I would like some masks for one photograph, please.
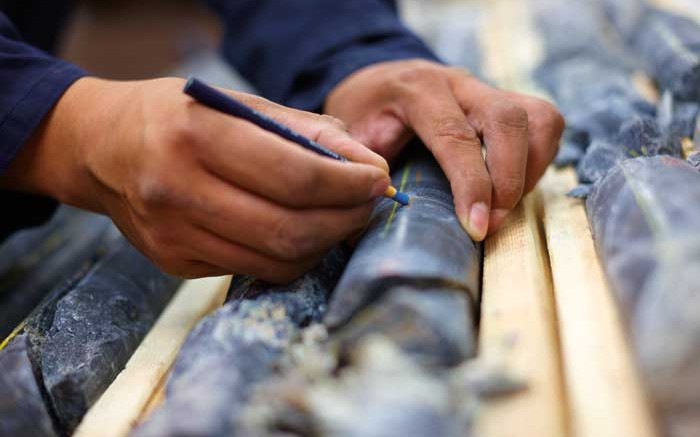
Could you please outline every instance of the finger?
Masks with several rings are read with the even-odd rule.
[[[167,235],[162,231],[153,235],[143,234],[135,231],[132,222],[119,220],[118,227],[124,236],[145,255],[161,269],[167,273],[175,276],[187,279],[215,276],[230,274],[230,272],[217,266],[201,261],[197,261],[178,258],[175,254],[176,241],[190,235],[181,224],[177,224],[173,227],[161,222],[159,229],[179,229],[181,232],[168,232]]]
[[[178,270],[172,274],[185,279],[191,279],[207,277],[214,277],[227,275],[231,274],[231,272],[223,268],[205,262],[186,260]]]
[[[528,192],[533,189],[556,155],[565,125],[564,119],[554,105],[541,99],[530,97],[515,93],[509,93],[512,99],[528,111],[529,125],[528,129],[529,149],[524,191]]]
[[[486,161],[493,187],[489,233],[497,230],[509,213],[515,206],[522,196],[527,166],[528,152],[528,114],[524,109],[510,99],[508,94],[481,82],[472,76],[454,69],[450,79],[451,86],[462,108],[468,114],[468,119],[482,136],[486,147]]]
[[[208,170],[231,183],[285,206],[299,208],[357,206],[381,195],[390,183],[387,172],[373,165],[358,163],[344,163],[320,156],[264,130],[248,122],[218,113],[201,106],[196,117],[197,134],[190,139],[196,142],[198,156]]]
[[[526,110],[511,101],[503,98],[494,93],[490,100],[490,104],[485,111],[483,123],[483,138],[486,149],[486,161],[493,187],[491,218],[488,231],[492,232],[496,230],[519,201],[522,196],[525,182],[528,154],[528,118]]]
[[[344,157],[353,162],[370,164],[379,168],[389,174],[389,166],[386,160],[381,156],[351,137],[348,132],[333,127],[329,125],[320,130],[312,136],[314,140]]]
[[[332,150],[351,161],[374,165],[389,173],[389,166],[384,158],[350,136],[347,128],[342,120],[329,115],[321,115],[289,108],[283,106],[262,98],[229,91],[226,92],[235,98],[241,99],[247,104],[284,125]]]
[[[188,220],[225,240],[235,243],[279,260],[290,261],[312,257],[324,253],[333,246],[365,227],[373,208],[373,202],[346,209],[331,208],[308,210],[297,210],[281,207],[229,184],[210,175],[206,175],[196,185],[196,194],[199,205],[186,211]]]
[[[196,250],[192,254],[194,260],[208,264],[214,265],[232,274],[246,274],[271,283],[282,284],[291,282],[316,265],[320,260],[322,255],[307,259],[291,262],[282,261],[269,257],[242,246],[225,240],[214,234],[202,229],[195,228],[190,234],[192,245]]]
[[[482,155],[481,142],[477,134],[470,125],[446,83],[442,82],[435,82],[430,84],[426,84],[419,94],[412,95],[404,106],[409,123],[434,155],[449,179],[454,196],[456,212],[463,226],[475,241],[482,241],[487,233],[491,200],[491,182]]]
[[[366,146],[377,153],[390,162],[397,158],[403,148],[414,135],[413,131],[407,127],[405,123],[393,112],[384,112],[368,115],[351,127],[350,132],[353,137]]]

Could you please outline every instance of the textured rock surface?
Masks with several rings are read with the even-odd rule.
[[[631,40],[631,45],[636,53],[642,60],[648,74],[659,82],[661,88],[671,90],[676,97],[682,100],[700,101],[700,25],[690,19],[659,10],[651,10],[643,16]]]
[[[331,348],[312,340],[297,351],[296,363],[284,376],[271,379],[257,388],[245,412],[244,428],[249,436],[281,436],[376,437],[471,436],[473,420],[478,411],[479,398],[505,395],[524,388],[521,383],[476,362],[468,362],[458,367],[448,370],[423,367],[406,355],[388,338],[380,334],[366,336],[349,356],[339,362]]]
[[[633,345],[653,398],[663,414],[668,428],[677,428],[674,436],[697,435],[681,433],[680,429],[697,430],[700,423],[697,412],[700,407],[700,392],[697,384],[700,379],[700,257],[700,234],[697,230],[700,216],[700,173],[684,161],[668,157],[629,159],[619,164],[595,185],[586,203],[589,219],[606,272],[628,322]]]
[[[246,277],[237,278],[231,286],[229,302],[198,325],[188,338],[177,358],[173,372],[167,383],[165,404],[143,425],[133,433],[138,437],[153,436],[232,436],[245,435],[240,422],[240,413],[247,401],[253,386],[271,376],[285,351],[298,335],[299,328],[319,319],[326,304],[328,295],[334,286],[347,259],[346,250],[337,247],[312,271],[288,286],[274,286]]]
[[[387,337],[407,355],[420,364],[428,366],[455,366],[476,352],[474,310],[471,298],[464,291],[445,289],[415,289],[409,286],[395,287],[388,291],[378,300],[360,312],[347,324],[332,336],[332,340],[339,343],[343,355],[350,355],[356,349],[362,346],[367,337],[379,334]]]
[[[29,346],[26,335],[22,334],[16,337],[14,341],[0,353],[0,437],[58,437],[43,399],[40,385],[34,375],[29,355]]]
[[[604,0],[602,4],[613,27],[625,41],[627,45],[640,60],[646,72],[657,81],[662,89],[669,90],[679,99],[689,101],[696,101],[700,99],[700,24],[691,19],[648,6],[645,2],[638,0]]]
[[[548,0],[547,7],[538,9],[538,18],[546,48],[546,58],[536,73],[537,79],[553,96],[561,108],[567,121],[567,130],[563,146],[556,161],[560,165],[576,165],[580,185],[571,195],[585,198],[590,190],[590,185],[605,175],[616,163],[629,158],[664,155],[681,157],[681,140],[692,135],[698,111],[695,104],[667,101],[659,111],[642,97],[633,84],[632,73],[636,65],[629,55],[637,52],[633,49],[624,50],[624,42],[634,41],[637,33],[644,33],[643,28],[634,27],[651,14],[651,10],[638,2],[605,0],[602,10],[593,3],[580,1],[572,2]],[[609,27],[616,27],[621,35],[617,35]],[[605,15],[611,20],[612,26],[606,24]],[[562,35],[563,26],[568,26],[569,30]]]
[[[460,290],[469,293],[474,300],[478,300],[480,271],[480,246],[473,243],[461,226],[455,214],[450,187],[438,165],[420,143],[414,143],[402,164],[397,165],[393,175],[393,183],[411,197],[410,206],[398,207],[392,200],[384,199],[378,202],[365,234],[356,249],[334,293],[324,321],[330,328],[335,328],[348,321],[353,314],[380,297],[388,289],[405,284],[417,288],[436,288]]]
[[[0,245],[0,338],[7,336],[39,303],[56,285],[66,280],[77,271],[95,262],[106,241],[118,235],[114,230],[109,219],[105,217],[80,211],[69,207],[61,207],[50,222],[38,228],[21,231],[10,237]]]
[[[163,274],[141,254],[123,239],[74,287],[63,296],[50,311],[52,319],[39,339],[34,340],[39,348],[38,358],[45,386],[61,424],[68,432],[73,430],[87,410],[97,399],[121,370],[169,300],[181,281]]]
[[[27,342],[28,361],[22,363],[25,367],[30,364],[38,390],[44,395],[45,408],[52,414],[58,435],[70,434],[89,407],[93,404],[123,367],[173,293],[180,281],[163,274],[125,240],[109,241],[103,257],[95,264],[82,269],[67,282],[55,288],[45,300],[27,318],[18,334],[0,354],[0,359],[11,352],[17,341]],[[14,398],[15,408],[22,410],[31,399]],[[34,426],[33,422],[26,422],[21,434],[31,432]],[[0,392],[0,398],[5,397],[5,393]]]

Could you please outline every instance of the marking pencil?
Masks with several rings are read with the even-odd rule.
[[[184,88],[184,92],[200,103],[210,108],[253,123],[264,130],[274,133],[311,151],[323,156],[342,162],[348,162],[346,158],[324,147],[316,142],[297,133],[267,116],[251,108],[195,78],[190,78]],[[409,196],[399,191],[394,186],[389,186],[383,195],[402,205],[409,205]]]

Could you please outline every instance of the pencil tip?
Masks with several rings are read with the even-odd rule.
[[[402,205],[405,206],[409,205],[410,201],[410,199],[408,195],[404,193],[397,191],[395,195],[394,194],[393,199]]]

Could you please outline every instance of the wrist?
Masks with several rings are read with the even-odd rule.
[[[103,212],[95,194],[97,188],[90,174],[89,163],[90,149],[99,148],[106,138],[114,131],[118,118],[122,116],[120,92],[115,92],[114,85],[122,89],[128,83],[120,83],[85,77],[77,81],[69,87],[24,146],[15,158],[2,178],[2,185],[10,189],[44,195],[65,203],[100,212]]]

